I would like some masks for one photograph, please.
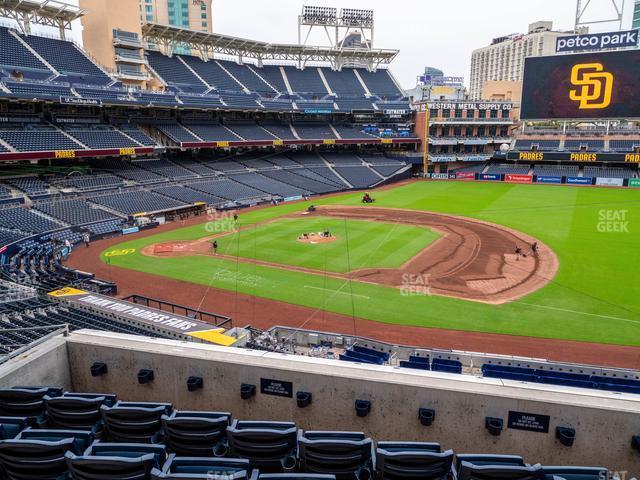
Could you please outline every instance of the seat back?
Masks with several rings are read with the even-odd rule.
[[[161,444],[127,443],[116,443],[95,441],[85,450],[84,455],[92,456],[121,457],[139,457],[148,454],[154,454],[157,465],[162,465],[166,460],[166,447]]]
[[[441,453],[439,445],[431,443],[414,443],[380,442],[376,451],[376,478],[380,480],[396,480],[413,478],[427,480],[435,480],[446,479],[451,472],[454,455],[452,449]]]
[[[462,462],[467,462],[476,465],[502,465],[525,466],[524,460],[521,456],[513,455],[489,454],[457,454],[455,460],[458,468]]]
[[[544,475],[539,464],[532,466],[502,465],[475,465],[464,460],[459,467],[458,472],[458,480],[544,480]]]
[[[286,474],[260,474],[257,478],[260,480],[336,480],[336,475],[318,474],[296,473]]]
[[[168,412],[163,406],[137,407],[139,406],[119,406],[120,402],[113,407],[109,407],[102,405],[100,409],[105,429],[105,435],[107,440],[119,442],[146,443],[151,443],[157,439],[162,427],[161,422],[161,417]]]
[[[172,453],[164,464],[161,471],[156,469],[151,474],[152,479],[178,479],[187,478],[191,479],[222,480],[245,480],[250,478],[250,469],[249,460],[244,459],[222,458],[184,457],[179,457]]]
[[[156,466],[156,460],[155,455],[151,453],[135,457],[103,456],[77,456],[70,452],[66,452],[65,458],[68,468],[70,478],[74,480],[110,480],[114,479],[123,480],[149,480],[151,470]]]
[[[248,459],[252,468],[269,469],[282,472],[287,462],[292,462],[291,458],[295,457],[296,447],[296,436],[297,430],[293,422],[266,422],[234,420],[232,424],[227,430],[227,437],[230,449],[230,456]]]
[[[55,480],[66,472],[66,465],[64,461],[64,454],[73,446],[73,439],[68,439],[56,442],[31,441],[11,439],[0,441],[0,465],[8,478],[15,480],[43,480],[48,479]]]
[[[599,480],[611,478],[611,475],[607,468],[601,467],[561,466],[543,466],[542,471],[545,479],[560,478],[564,480]]]
[[[0,415],[5,416],[34,417],[38,417],[43,414],[45,408],[43,398],[48,392],[46,386],[38,389],[19,388],[5,389],[0,389]]]
[[[300,467],[304,472],[326,474],[335,474],[338,479],[348,479],[359,478],[362,471],[372,472],[372,449],[373,443],[371,439],[365,437],[364,433],[358,432],[323,431],[310,431],[304,432],[300,430],[298,434],[298,442]]]
[[[188,456],[214,456],[214,449],[218,450],[215,454],[224,454],[226,450],[226,430],[230,422],[231,414],[227,412],[204,412],[174,411],[170,416],[164,415],[160,418],[165,436],[165,442],[170,452]]]
[[[56,428],[81,429],[90,430],[100,423],[102,418],[100,408],[105,403],[105,397],[99,397],[91,398],[64,396],[52,398],[48,396],[44,396],[44,401],[47,413],[47,419],[48,425],[52,428]]]

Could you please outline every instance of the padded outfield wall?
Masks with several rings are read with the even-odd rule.
[[[179,409],[231,411],[236,419],[293,420],[300,428],[363,431],[377,440],[438,441],[445,447],[461,453],[487,453],[522,454],[529,463],[599,466],[636,475],[640,472],[640,454],[631,448],[631,437],[640,433],[640,396],[523,383],[505,380],[353,364],[338,361],[155,339],[83,330],[70,335],[66,340],[70,381],[59,374],[51,378],[78,392],[114,392],[124,400],[170,402]],[[41,372],[53,368],[40,362],[32,364],[23,358],[10,361],[1,368],[0,385],[7,386],[18,382],[35,384],[44,382]],[[556,425],[575,428],[577,437],[573,447],[562,446],[555,436]],[[485,428],[485,417],[504,418],[505,428],[500,436],[491,436]],[[436,411],[435,422],[428,428],[418,421],[418,408],[430,408]],[[357,399],[371,401],[371,413],[365,418],[356,416],[354,404]],[[135,375],[142,368],[154,370],[155,381],[140,386]],[[297,391],[312,392],[312,404],[305,408],[297,408],[295,397]],[[204,378],[203,390],[187,392],[186,381],[190,375]],[[257,394],[249,400],[240,400],[241,383],[256,385]],[[90,365],[97,361],[107,363],[108,374],[92,378]],[[56,357],[60,356],[60,339],[54,339],[38,348],[45,349],[50,345]],[[510,414],[515,428],[529,422],[525,430],[507,427]],[[54,365],[64,369],[66,361],[60,357]],[[547,420],[548,433],[533,430],[544,429]],[[261,386],[271,394],[261,393]]]

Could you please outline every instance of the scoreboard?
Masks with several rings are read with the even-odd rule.
[[[627,119],[640,118],[640,50],[634,50],[599,52],[570,55],[561,55],[541,57],[529,57],[525,59],[521,113],[521,120],[567,119]]]

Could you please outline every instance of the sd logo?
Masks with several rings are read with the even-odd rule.
[[[574,64],[571,73],[571,83],[578,88],[570,90],[570,99],[579,102],[579,109],[603,109],[608,107],[611,102],[613,88],[614,78],[613,74],[604,71],[604,66],[600,63]]]

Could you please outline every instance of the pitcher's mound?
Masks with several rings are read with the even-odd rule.
[[[312,244],[329,243],[335,241],[336,237],[330,234],[331,235],[326,236],[322,233],[309,233],[307,234],[303,234],[298,237],[298,241],[304,243]]]

